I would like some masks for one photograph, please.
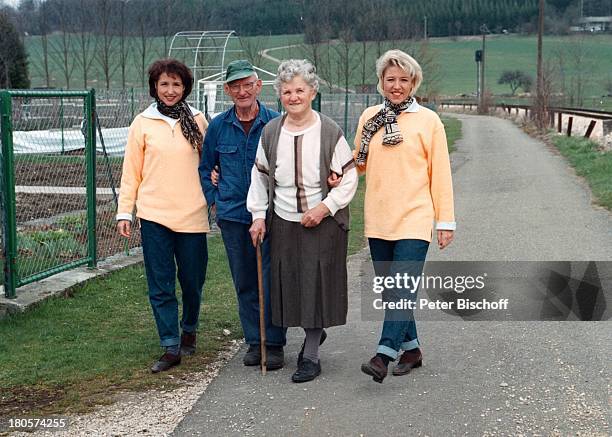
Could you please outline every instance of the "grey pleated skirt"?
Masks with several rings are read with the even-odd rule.
[[[346,263],[348,240],[348,232],[341,229],[333,217],[327,217],[315,228],[306,228],[299,223],[287,221],[274,214],[269,233],[271,248],[271,293],[272,323],[277,326],[288,327],[323,328],[345,324],[348,306],[347,289],[347,272]]]

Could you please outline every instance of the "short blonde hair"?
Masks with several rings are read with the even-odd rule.
[[[376,62],[376,71],[378,79],[377,89],[380,94],[384,96],[383,87],[383,75],[386,69],[391,66],[397,66],[406,72],[413,80],[413,87],[410,94],[414,96],[422,81],[423,77],[421,68],[417,61],[405,52],[396,49],[385,52]]]

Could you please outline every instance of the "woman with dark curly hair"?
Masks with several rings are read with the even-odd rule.
[[[130,127],[125,152],[117,218],[117,230],[122,237],[130,238],[134,208],[140,221],[142,242],[149,297],[164,354],[150,367],[153,373],[167,370],[181,363],[181,356],[195,353],[197,328],[208,257],[206,235],[209,230],[206,204],[199,178],[198,167],[207,123],[202,113],[188,105],[185,100],[193,87],[193,77],[188,67],[175,59],[162,59],[153,63],[149,69],[149,91],[155,102],[136,117]],[[180,335],[178,319],[178,303],[175,292],[175,279],[177,275],[181,286],[183,306]]]

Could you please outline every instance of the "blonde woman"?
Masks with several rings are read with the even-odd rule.
[[[436,113],[419,105],[414,96],[422,80],[422,70],[416,60],[400,50],[389,50],[377,60],[378,91],[385,97],[383,104],[367,108],[360,118],[355,140],[355,156],[359,171],[366,174],[365,211],[364,233],[368,239],[376,276],[394,276],[398,273],[420,276],[435,226],[439,248],[444,249],[452,242],[456,226],[454,214],[452,179],[444,126]],[[412,310],[387,310],[375,356],[360,368],[380,384],[386,376],[389,362],[401,357],[393,370],[393,375],[404,375],[422,364],[422,354]],[[384,299],[394,301],[403,298],[416,299],[416,290],[386,289]]]

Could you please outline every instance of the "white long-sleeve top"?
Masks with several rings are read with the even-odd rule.
[[[326,205],[332,215],[349,204],[357,190],[358,178],[351,150],[345,138],[341,135],[335,147],[330,167],[332,171],[343,177],[340,185],[330,190],[326,198],[322,199],[320,168],[320,152],[321,120],[317,113],[317,121],[311,126],[299,132],[289,131],[283,127],[279,138],[275,174],[275,185],[274,210],[277,215],[287,221],[300,222],[304,213],[322,202]],[[269,164],[260,141],[251,175],[251,183],[247,198],[247,208],[252,215],[253,220],[265,218],[269,203],[268,190],[268,176]]]

